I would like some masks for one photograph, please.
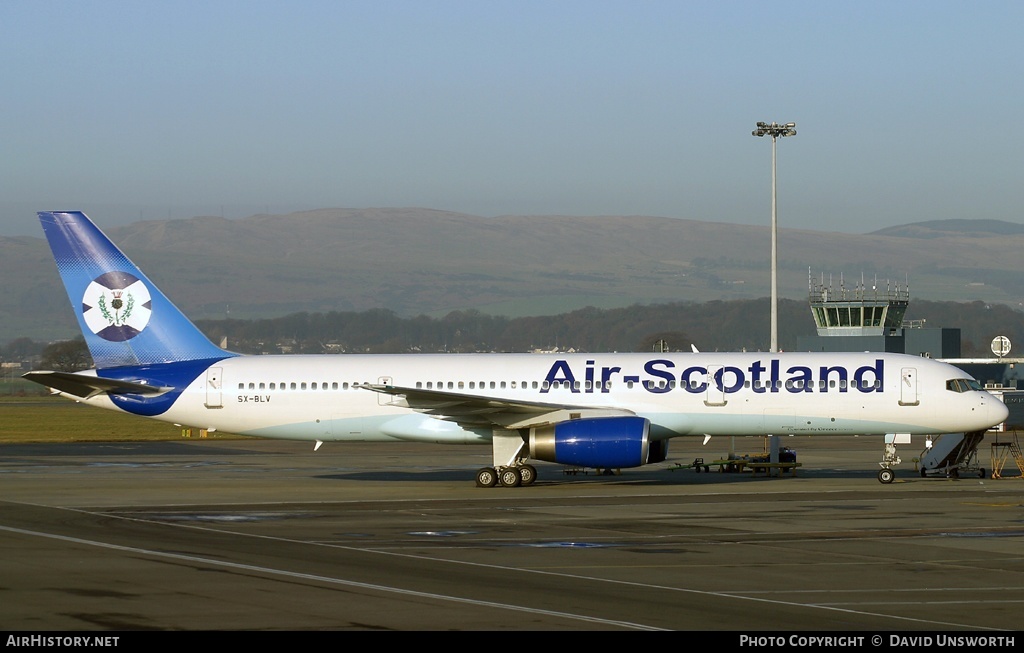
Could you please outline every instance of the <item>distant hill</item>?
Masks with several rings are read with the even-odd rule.
[[[893,236],[911,238],[931,238],[964,236],[969,237],[1014,236],[1024,235],[1024,224],[1020,224],[997,220],[983,219],[974,220],[966,219],[953,219],[947,220],[921,222],[887,228],[873,232],[868,235]]]
[[[102,215],[90,216],[192,319],[275,317],[297,312],[356,311],[382,307],[404,316],[442,316],[453,310],[473,310],[512,317],[557,314],[588,306],[611,308],[666,302],[755,299],[769,296],[770,228],[645,216],[505,216],[491,218],[420,208],[327,209],[282,215],[257,215],[236,221],[215,217],[143,222],[105,230]],[[983,219],[910,224],[903,233],[845,234],[780,228],[779,233],[779,291],[781,297],[806,301],[809,277],[836,286],[867,282],[910,284],[912,300],[977,301],[1020,307],[1024,297],[1024,226]],[[0,344],[23,335],[41,340],[77,336],[74,318],[48,249],[41,238],[0,238],[0,275],[9,282],[0,297]],[[929,238],[924,248],[910,238]]]

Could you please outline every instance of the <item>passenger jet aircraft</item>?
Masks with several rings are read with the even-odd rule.
[[[909,435],[982,432],[1006,419],[1008,408],[959,368],[930,359],[893,353],[657,353],[312,355],[242,356],[212,344],[81,211],[39,212],[39,217],[96,368],[82,372],[32,371],[24,376],[80,402],[182,425],[249,436],[322,442],[394,441],[491,445],[494,463],[476,472],[477,486],[530,486],[538,474],[530,459],[604,470],[636,467],[665,460],[670,439],[680,437],[788,435],[889,435],[878,480],[892,482],[896,441],[909,442]]]

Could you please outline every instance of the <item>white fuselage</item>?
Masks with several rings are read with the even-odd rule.
[[[457,354],[241,356],[224,359],[194,380],[168,410],[155,418],[187,426],[260,437],[326,441],[421,441],[455,443],[490,443],[490,429],[465,429],[439,415],[417,412],[391,396],[368,390],[365,385],[393,386],[551,405],[555,408],[616,409],[650,419],[652,440],[688,435],[830,435],[903,433],[932,434],[985,430],[1005,418],[1005,406],[984,390],[950,390],[949,380],[972,378],[961,370],[934,360],[899,354],[753,353],[591,354]],[[86,401],[116,408],[104,395]]]

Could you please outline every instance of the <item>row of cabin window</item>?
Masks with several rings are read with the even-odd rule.
[[[599,381],[594,382],[588,381],[581,382],[577,380],[573,382],[566,381],[542,382],[521,382],[520,388],[545,389],[571,388],[577,390],[610,389],[613,384],[609,381],[603,383]],[[437,382],[436,389],[466,389],[465,382]],[[833,379],[828,381],[828,387],[844,389],[848,387],[857,387],[855,382],[849,384],[845,379],[837,381]],[[674,380],[669,381],[661,380],[657,382],[648,382],[652,387],[663,388],[676,388],[678,383]],[[503,389],[507,387],[505,381],[497,382],[479,382],[479,388]],[[803,380],[787,380],[784,386],[789,389],[801,389],[805,387]],[[871,387],[880,388],[882,383],[878,380],[871,382],[863,380],[860,386],[865,389]],[[416,388],[434,389],[433,382],[416,382]],[[760,381],[753,385],[758,388],[771,388],[771,382]],[[704,382],[693,379],[690,383],[690,388],[697,389]],[[826,384],[825,380],[819,380],[816,385],[820,389],[825,389]],[[626,388],[634,388],[635,381],[626,381]],[[783,387],[782,380],[776,380],[774,385],[778,388]],[[475,389],[475,381],[468,383],[468,389]],[[743,383],[745,388],[751,388],[751,382],[748,380]],[[513,389],[517,387],[516,381],[511,381],[509,387]],[[812,381],[809,387],[816,387]],[[678,386],[683,387],[683,383]]]
[[[351,384],[334,382],[332,383],[324,382],[318,385],[317,381],[310,383],[304,382],[298,383],[294,382],[288,383],[283,382],[279,384],[273,382],[269,383],[259,382],[261,383],[248,382],[248,390],[279,390],[305,390],[309,389],[314,390],[337,390],[342,389],[357,388],[361,385],[370,385],[367,383],[361,384],[357,382]],[[238,390],[246,390],[246,383],[238,383]]]
[[[339,383],[296,382],[286,383],[260,383],[248,382],[248,390],[319,390],[345,390],[358,388],[369,383]],[[579,390],[608,389],[612,386],[611,382],[574,381],[534,382],[519,382],[519,389],[557,389],[562,388]],[[517,389],[517,381],[477,382],[469,381],[468,389]],[[468,382],[440,382],[435,383],[434,382],[416,382],[416,389],[466,389]],[[844,389],[848,387],[856,387],[856,382],[848,384],[846,379],[837,381],[833,379],[828,381],[828,387]],[[803,380],[789,380],[784,383],[787,389],[801,389],[805,388]],[[676,388],[678,382],[662,380],[652,385],[658,388]],[[865,380],[860,383],[862,388],[881,388],[881,381],[869,382]],[[771,382],[760,381],[753,385],[757,388],[771,388]],[[690,387],[695,389],[702,385],[702,381],[692,380]],[[826,389],[826,380],[819,380],[816,385],[820,389]],[[238,390],[245,390],[246,383],[238,383]],[[634,385],[634,381],[628,381],[625,386],[631,389]],[[748,380],[744,382],[744,387],[749,389],[752,383]],[[781,388],[783,384],[777,379],[776,387]],[[814,381],[809,386],[814,388]]]

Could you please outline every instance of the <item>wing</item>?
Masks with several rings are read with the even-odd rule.
[[[61,392],[85,399],[104,393],[117,394],[158,395],[164,393],[171,389],[152,386],[144,384],[105,378],[90,375],[53,371],[36,371],[23,374],[24,378]]]
[[[610,407],[598,407],[528,401],[521,401],[477,395],[387,385],[367,384],[363,388],[393,397],[388,405],[410,408],[418,412],[456,423],[465,428],[496,427],[509,430],[536,427],[576,419],[598,417],[636,415],[633,411]]]

